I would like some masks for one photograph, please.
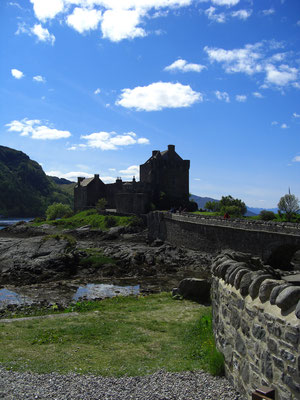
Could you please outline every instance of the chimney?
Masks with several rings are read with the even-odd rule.
[[[81,182],[86,178],[83,177],[78,177],[78,183],[77,181],[78,185],[79,186]]]
[[[173,153],[174,151],[175,153],[175,145],[170,145],[172,144],[168,145],[168,151]]]
[[[94,178],[97,179],[99,179],[99,174],[94,174]]]
[[[159,150],[153,150],[152,153],[152,157],[156,156],[159,152]]]

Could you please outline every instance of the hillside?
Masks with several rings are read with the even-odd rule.
[[[54,202],[60,202],[72,205],[72,199],[70,195],[64,191],[48,177],[47,177],[42,168],[37,162],[32,160],[24,153],[4,146],[0,146],[0,215],[8,217],[29,217],[40,216],[44,214],[47,207]]]

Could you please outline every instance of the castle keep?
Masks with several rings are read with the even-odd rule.
[[[139,214],[148,212],[152,205],[159,209],[167,209],[173,206],[178,207],[180,206],[185,207],[189,201],[189,174],[190,160],[184,160],[176,153],[174,145],[168,145],[168,149],[161,152],[157,150],[153,151],[151,156],[144,164],[140,165],[140,180],[138,183],[133,176],[132,182],[123,182],[121,178],[117,178],[115,183],[109,184],[105,184],[96,173],[93,178],[86,178],[78,177],[78,181],[74,189],[74,207],[75,211],[86,209],[90,207],[94,207],[100,198],[105,198],[107,201],[107,208],[115,209],[119,212],[124,213],[135,213]]]

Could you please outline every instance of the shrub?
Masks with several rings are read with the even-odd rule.
[[[189,202],[187,206],[187,211],[192,212],[194,212],[198,210],[198,206],[196,202],[193,200],[189,201]]]
[[[240,207],[235,205],[230,205],[232,206],[225,206],[221,207],[220,214],[220,215],[224,215],[227,213],[228,213],[230,217],[234,217],[238,218],[243,216],[241,215],[243,215]]]
[[[113,227],[117,225],[117,222],[114,216],[108,216],[110,215],[106,216],[105,217],[105,224],[107,228],[109,228]]]
[[[96,209],[99,213],[100,212],[106,209],[107,201],[105,198],[101,198],[97,201],[96,205]]]
[[[270,221],[276,219],[276,216],[274,212],[266,210],[262,210],[259,215],[259,218],[264,221]]]
[[[48,207],[46,211],[46,219],[49,220],[54,220],[57,218],[69,217],[72,216],[73,212],[70,206],[60,203],[54,203]]]

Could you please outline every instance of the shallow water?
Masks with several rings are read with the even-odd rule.
[[[15,224],[21,221],[29,222],[34,218],[5,218],[1,217],[0,220],[0,230],[6,227],[6,226],[10,226]]]

